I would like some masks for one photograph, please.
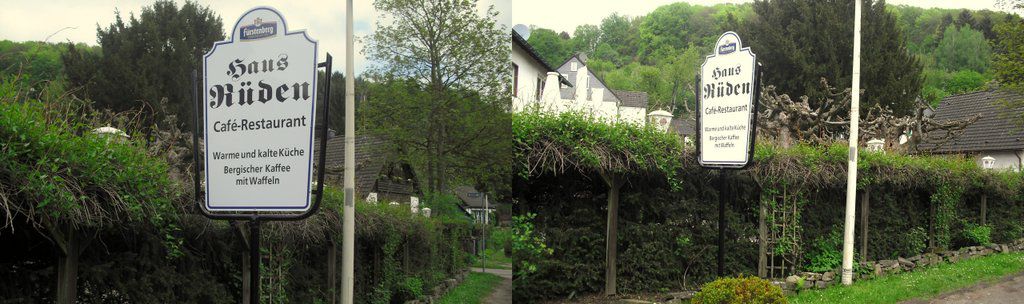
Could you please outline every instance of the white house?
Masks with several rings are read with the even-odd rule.
[[[549,100],[543,99],[544,109],[555,112],[571,111],[587,113],[610,122],[625,122],[642,125],[646,123],[648,94],[643,92],[616,90],[610,88],[586,66],[586,56],[578,54],[569,58],[557,68],[558,73],[570,81],[571,87],[565,86],[561,87],[558,93]]]
[[[626,122],[644,125],[647,121],[647,93],[643,92],[616,90],[610,89],[603,81],[587,68],[585,56],[577,54],[569,58],[557,68],[553,68],[543,60],[527,42],[528,34],[525,27],[517,26],[512,32],[512,67],[513,78],[512,82],[513,94],[512,110],[516,112],[527,110],[537,110],[555,113],[560,113],[570,111],[587,113],[608,122]]]
[[[511,54],[513,79],[512,83],[513,95],[512,110],[518,112],[530,107],[538,107],[545,85],[551,77],[550,83],[559,83],[566,86],[571,86],[568,80],[559,76],[557,72],[541,58],[520,33],[512,29],[512,50]],[[557,88],[561,85],[557,84],[553,87]]]

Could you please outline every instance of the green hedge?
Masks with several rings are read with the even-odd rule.
[[[517,154],[531,156],[519,163],[521,173],[514,181],[519,213],[535,213],[535,232],[554,253],[539,260],[537,271],[529,274],[517,286],[517,299],[524,301],[600,292],[603,288],[607,188],[599,176],[597,166],[578,166],[578,170],[543,170],[544,151],[572,151],[575,146],[549,147],[567,142],[558,138],[610,138],[606,132],[638,135],[630,140],[655,146],[676,145],[680,147],[660,149],[674,153],[649,159],[677,158],[679,164],[671,174],[652,174],[650,169],[629,171],[619,211],[618,290],[625,293],[690,288],[714,278],[717,246],[717,207],[719,187],[712,183],[718,173],[698,168],[693,149],[684,149],[679,142],[659,135],[647,135],[639,128],[622,125],[582,127],[577,119],[532,114],[513,118]],[[868,256],[873,260],[907,257],[925,252],[928,241],[933,239],[935,250],[978,244],[980,217],[980,195],[988,195],[988,221],[991,242],[1004,242],[1024,236],[1024,195],[1021,173],[982,170],[971,160],[955,156],[914,156],[860,152],[858,189],[870,189]],[[737,174],[727,191],[734,203],[727,206],[726,270],[730,274],[757,274],[759,203],[786,194],[786,204],[775,203],[775,208],[797,206],[793,246],[768,249],[795,254],[800,267],[827,267],[836,253],[822,250],[829,241],[827,237],[841,227],[845,208],[846,150],[845,142],[826,146],[799,145],[787,148],[758,144],[753,165]],[[644,155],[630,151],[630,146],[605,146],[608,155]],[[858,227],[855,247],[859,253],[860,231]],[[568,129],[581,134],[565,135]]]
[[[128,130],[133,125],[121,115],[111,115],[91,110],[88,102],[72,97],[56,81],[38,94],[40,100],[28,99],[25,86],[14,79],[0,80],[0,206],[0,243],[7,249],[0,253],[0,299],[12,303],[42,303],[55,301],[59,251],[48,235],[47,225],[69,225],[92,239],[79,260],[78,303],[240,303],[242,256],[249,254],[238,235],[237,223],[209,220],[201,216],[192,201],[191,180],[176,180],[190,175],[172,170],[191,167],[189,163],[169,165],[167,155],[149,153],[144,134],[132,134],[131,140],[111,139],[89,132],[99,124],[111,124]],[[411,213],[406,206],[360,203],[356,205],[356,233],[355,298],[357,303],[400,303],[429,293],[438,283],[466,269],[470,258],[466,251],[474,227],[468,219],[455,217],[427,218]],[[340,244],[342,193],[328,186],[320,211],[306,220],[295,222],[269,222],[262,225],[263,303],[272,299],[295,303],[323,303],[332,289],[327,283],[327,264],[331,240]],[[340,275],[341,254],[339,245],[337,270]]]

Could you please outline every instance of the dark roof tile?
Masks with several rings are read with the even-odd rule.
[[[646,108],[648,103],[648,95],[646,92],[632,91],[616,90],[612,90],[616,96],[620,97],[621,105],[623,106],[643,108]]]
[[[1010,101],[1024,101],[1024,95],[1005,91],[989,90],[949,96],[944,98],[934,114],[936,120],[941,121],[970,118],[975,115],[980,115],[979,119],[973,124],[967,127],[962,135],[946,143],[933,151],[939,153],[949,153],[1006,150],[1019,150],[1024,149],[1024,129],[1016,121],[1024,112],[1024,108],[1009,108],[1005,104]],[[926,150],[935,147],[930,143],[923,143],[921,147]]]
[[[387,141],[378,137],[366,135],[357,135],[356,139],[355,168],[356,166],[355,179],[356,194],[365,195],[372,189],[382,170],[384,165],[388,163],[390,156]],[[345,149],[345,139],[343,134],[327,140],[327,149],[325,165],[327,174],[337,174],[343,176]],[[319,157],[318,150],[319,146],[315,144],[314,159],[316,165]]]

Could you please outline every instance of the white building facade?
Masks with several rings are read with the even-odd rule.
[[[612,90],[586,66],[585,56],[574,55],[555,69],[542,60],[519,32],[512,30],[512,55],[513,91],[512,110],[516,112],[527,111],[540,111],[557,114],[565,112],[575,112],[593,116],[596,119],[610,123],[617,123],[621,122],[642,125],[647,122],[647,94],[643,92]]]

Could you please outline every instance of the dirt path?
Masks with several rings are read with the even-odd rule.
[[[991,283],[983,283],[975,286],[944,294],[929,300],[922,300],[918,299],[902,302],[904,304],[922,304],[926,303],[939,304],[959,304],[976,303],[980,304],[997,303],[1024,303],[1024,272],[1022,272]]]
[[[503,280],[483,302],[487,304],[512,304],[512,271],[503,269],[487,269],[483,271],[479,268],[472,268],[472,271],[477,272],[484,272],[497,275],[503,278]]]

